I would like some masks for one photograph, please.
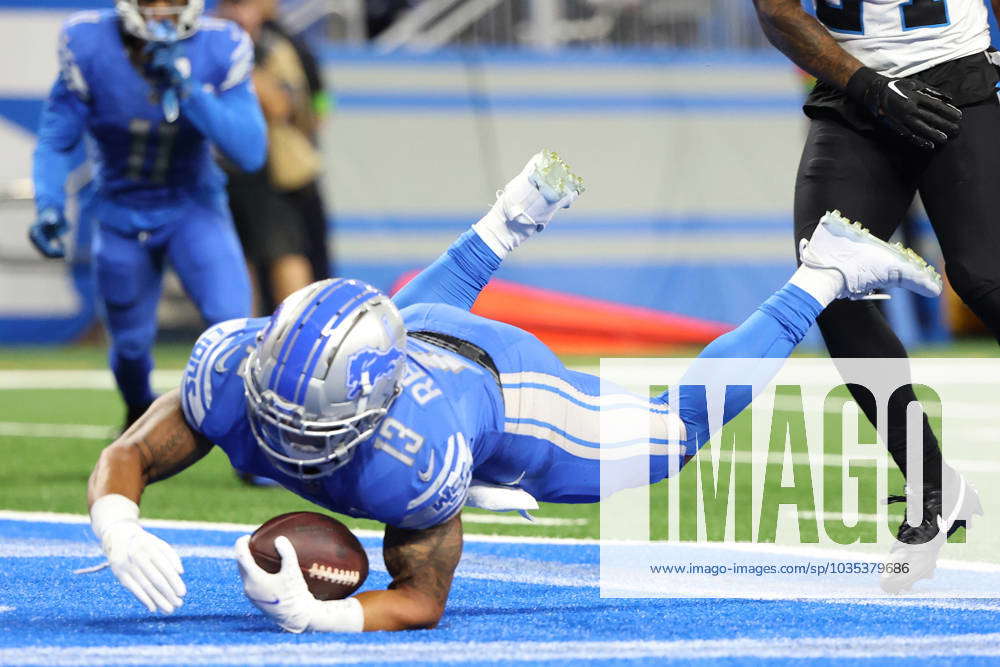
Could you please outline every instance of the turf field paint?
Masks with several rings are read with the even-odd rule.
[[[0,514],[0,546],[61,545],[58,555],[37,549],[31,557],[0,550],[0,568],[8,584],[0,594],[0,606],[14,608],[4,613],[0,638],[0,665],[54,665],[345,664],[365,662],[420,664],[485,664],[490,656],[503,656],[507,661],[612,664],[627,660],[725,660],[732,663],[800,664],[804,657],[826,665],[854,659],[905,659],[907,665],[940,664],[942,657],[968,661],[1000,655],[1000,637],[996,632],[1000,600],[929,600],[890,598],[864,601],[840,600],[602,600],[598,595],[598,551],[594,542],[487,540],[469,542],[442,625],[434,631],[394,634],[374,633],[345,639],[334,635],[289,635],[278,630],[244,599],[230,550],[237,533],[248,526],[230,525],[221,530],[187,522],[152,529],[182,550],[189,593],[184,605],[171,617],[149,614],[112,580],[107,570],[89,575],[71,575],[71,569],[98,561],[100,553],[83,516],[34,516]],[[369,587],[384,586],[389,579],[382,569],[372,572]],[[378,537],[364,536],[363,545],[377,555]],[[58,596],[39,594],[43,587],[67,592]],[[685,624],[664,623],[667,618],[686,618]],[[531,623],[520,622],[530,613]]]
[[[963,460],[963,473],[982,498],[991,497],[999,479],[996,472],[1000,457],[967,444],[996,425],[996,411],[981,399],[1000,400],[1000,384],[986,368],[993,360],[948,361],[953,375],[944,372],[945,360],[913,362],[913,378],[900,376],[900,364],[892,360],[790,360],[773,380],[761,377],[759,360],[728,359],[602,359],[602,380],[610,386],[657,393],[667,384],[669,408],[686,419],[688,432],[703,429],[692,418],[706,419],[713,435],[690,462],[691,440],[683,441],[688,450],[665,464],[655,456],[627,460],[633,468],[602,463],[602,478],[614,481],[604,489],[601,506],[602,552],[610,559],[606,569],[602,560],[602,593],[612,596],[653,595],[699,596],[713,594],[754,597],[797,585],[804,595],[821,597],[883,595],[877,582],[887,568],[901,566],[886,559],[901,520],[900,505],[890,514],[883,499],[901,491],[889,474],[892,464],[881,443],[886,439],[867,422],[848,390],[847,383],[863,386],[882,411],[899,394],[901,386],[912,384],[920,399],[909,406],[906,425],[909,436],[911,483],[922,462],[922,421],[925,415],[945,447],[946,460]],[[1000,540],[987,531],[958,530],[948,541],[945,558],[1000,566]],[[621,420],[602,414],[602,442],[637,441],[650,437],[643,419]],[[741,386],[752,387],[754,399],[749,408],[722,427],[722,414],[733,414],[733,393]],[[955,597],[1000,595],[971,580],[954,580]],[[759,561],[753,554],[764,544],[780,545],[790,560]],[[715,560],[709,545],[747,546],[740,556],[728,561]],[[681,561],[672,551],[678,544],[704,544],[708,550],[701,556]],[[786,575],[792,578],[779,585],[772,580],[733,582],[733,577]],[[666,468],[668,479],[651,489],[634,481],[658,477]],[[808,560],[820,552],[839,555],[824,564]],[[912,506],[914,524],[923,518],[919,501]],[[1000,511],[1000,498],[991,499],[987,514]],[[609,376],[603,371],[614,364],[622,365]],[[706,379],[690,376],[692,367]],[[605,573],[614,585],[603,585]]]

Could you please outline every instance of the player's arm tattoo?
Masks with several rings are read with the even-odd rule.
[[[461,517],[457,515],[444,523],[425,530],[407,530],[387,526],[384,539],[383,554],[387,570],[393,579],[389,589],[409,589],[431,597],[442,613],[449,594],[455,570],[461,557],[463,542]]]
[[[134,435],[133,446],[138,450],[146,483],[151,483],[171,476],[185,469],[206,455],[212,445],[202,436],[191,429],[184,418],[180,405],[180,390],[174,390],[158,400],[135,426],[139,427]],[[143,423],[148,418],[152,423],[151,428],[142,428]]]
[[[103,450],[89,480],[88,497],[91,504],[98,498],[108,494],[120,494],[138,503],[144,487],[148,484],[170,476],[186,468],[204,456],[212,445],[188,426],[181,410],[179,390],[174,390],[157,399],[145,414],[114,442]]]
[[[799,0],[753,0],[763,30],[771,43],[805,71],[841,89],[845,88],[851,76],[864,65],[843,49],[820,22],[804,10]],[[993,0],[995,6],[1000,0]]]

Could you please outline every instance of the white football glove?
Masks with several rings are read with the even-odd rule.
[[[258,566],[249,549],[250,536],[246,535],[239,538],[235,544],[238,565],[246,596],[254,605],[286,631],[300,633],[306,630],[329,632],[362,632],[364,624],[364,616],[361,604],[355,597],[342,600],[321,601],[316,599],[309,590],[299,566],[299,562],[293,545],[285,536],[279,536],[275,541],[275,547],[281,558],[281,567],[278,573],[270,574]]]
[[[184,572],[179,556],[169,544],[144,530],[138,523],[139,508],[133,501],[119,494],[109,494],[98,499],[92,506],[90,511],[92,530],[99,539],[112,571],[122,585],[134,594],[136,598],[153,613],[158,609],[166,613],[171,613],[183,603],[182,598],[186,593],[186,588],[180,576]]]

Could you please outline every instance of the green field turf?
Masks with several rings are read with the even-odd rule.
[[[107,369],[106,348],[100,345],[87,344],[60,347],[44,346],[28,346],[0,347],[0,369]],[[997,357],[998,345],[990,339],[970,339],[939,345],[922,346],[911,350],[911,356],[936,357]],[[154,353],[157,368],[182,369],[189,355],[191,346],[183,343],[161,343],[156,346]],[[685,357],[696,357],[702,346],[678,346],[664,351],[662,356]],[[598,364],[599,356],[566,356],[562,358],[567,365],[591,366]],[[814,349],[802,349],[795,352],[795,356],[820,356],[822,351]]]
[[[9,431],[0,431],[0,455],[5,463],[0,468],[0,509],[84,513],[87,477],[102,448],[111,441],[123,415],[119,397],[113,389],[0,389],[0,425],[81,425],[80,432],[63,430],[54,436],[52,426],[37,426],[39,433],[14,435]],[[172,479],[150,486],[143,498],[144,517],[251,523],[260,523],[279,513],[316,507],[282,489],[248,487],[237,480],[221,450],[215,450],[201,462]],[[561,525],[518,523],[474,523],[476,515],[486,518],[496,515],[467,509],[467,532],[567,537],[597,537],[599,532],[598,505],[562,505],[544,504],[534,516],[544,519],[566,520]],[[97,346],[77,346],[64,348],[0,348],[0,370],[105,370],[105,351]],[[993,343],[971,342],[942,348],[926,348],[915,353],[925,356],[994,356],[997,347]],[[159,345],[156,352],[158,369],[182,369],[189,349],[182,344]],[[596,357],[567,358],[570,365],[593,366],[599,362]],[[346,519],[352,527],[376,528],[376,522]],[[662,526],[653,521],[653,536],[663,536]],[[889,481],[896,492],[901,484],[898,474]],[[688,465],[681,476],[695,474],[696,466]],[[692,350],[680,350],[679,356],[691,356]],[[503,515],[509,522],[515,515]]]

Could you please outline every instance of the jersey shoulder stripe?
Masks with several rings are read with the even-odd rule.
[[[68,17],[64,23],[64,30],[68,29],[79,24],[89,24],[98,23],[103,20],[111,18],[112,14],[110,11],[92,10],[86,10],[73,13]]]
[[[101,24],[115,20],[114,12],[90,10],[74,13],[64,23],[58,40],[58,58],[61,76],[68,88],[84,101],[89,99],[90,89],[85,76],[86,65],[94,57],[94,53],[100,49],[103,42]]]
[[[201,20],[200,26],[201,38],[210,42],[209,49],[218,60],[220,69],[218,90],[223,91],[236,87],[250,78],[254,64],[254,50],[251,38],[242,28],[232,21],[213,17],[206,17]]]
[[[202,431],[213,404],[213,372],[222,373],[235,373],[239,362],[230,359],[240,348],[248,334],[257,331],[252,326],[252,320],[244,318],[226,321],[210,328],[201,335],[194,346],[183,376],[181,386],[181,402],[184,415],[190,426]]]
[[[254,51],[252,43],[248,34],[241,31],[238,43],[229,56],[229,66],[225,78],[218,88],[222,91],[228,90],[246,81],[250,78],[254,65]]]
[[[200,20],[198,27],[199,31],[222,31],[229,30],[237,24],[229,20],[217,17],[209,16],[203,16]]]

